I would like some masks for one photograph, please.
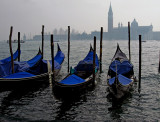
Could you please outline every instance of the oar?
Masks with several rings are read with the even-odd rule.
[[[10,52],[11,56],[11,60],[12,70],[12,75],[14,72],[14,62],[13,58],[12,45],[11,39],[12,37],[12,31],[13,29],[12,25],[10,29],[9,42]]]

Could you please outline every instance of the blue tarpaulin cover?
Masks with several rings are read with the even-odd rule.
[[[127,85],[131,83],[132,81],[132,80],[124,76],[119,74],[117,77],[118,77],[119,82],[123,85]],[[109,80],[109,85],[112,85],[115,81],[115,77],[114,77],[110,79]]]
[[[64,57],[65,57],[63,52],[62,51],[58,51],[55,57],[54,58],[54,69],[57,70],[55,69],[60,69],[61,67],[62,61],[63,63]],[[43,73],[44,73],[48,72],[47,61],[48,60],[42,60],[41,65],[43,68]],[[52,68],[52,60],[49,60],[49,62],[51,65]]]
[[[80,61],[76,67],[75,66],[75,71],[93,71],[93,51],[90,51],[84,59],[85,60]],[[96,59],[95,64],[96,62],[96,69],[100,68],[99,67],[99,63],[97,53],[96,55]]]
[[[48,72],[47,60],[42,60],[41,65],[43,70],[43,74],[44,73]],[[58,62],[54,61],[54,69],[57,70],[55,69],[60,69],[61,67],[61,66]],[[49,60],[49,62],[52,68],[52,60]]]
[[[17,73],[16,73],[3,77],[4,78],[10,79],[19,78],[26,78],[36,76],[32,74],[27,72],[19,72]]]
[[[33,67],[37,62],[37,61],[41,60],[42,56],[43,55],[38,55],[36,56],[30,60],[26,62],[28,63],[27,64],[31,67]]]
[[[14,61],[14,70],[15,74],[13,75],[12,73],[11,62],[3,63],[5,62],[0,62],[0,77],[6,78],[10,77],[14,77],[18,78],[19,77],[20,79],[19,73],[20,75],[24,74],[24,77],[25,77],[26,73],[25,75],[24,72],[29,72],[28,73],[28,77],[30,73],[30,77],[31,76],[37,75],[48,72],[47,60],[42,60],[42,56],[39,52],[39,54],[35,56],[35,57],[28,61],[24,61],[18,62],[19,61]],[[65,56],[64,55],[62,51],[61,52],[60,47],[57,48],[59,48],[57,53],[55,57],[54,65],[55,69],[60,69]],[[52,62],[50,59],[49,63],[50,61],[50,63],[52,67]],[[23,73],[22,73],[19,72],[23,72]],[[9,76],[10,75],[12,76]]]
[[[0,63],[6,63],[11,62],[11,55],[10,57],[0,60]],[[18,57],[19,51],[17,50],[13,55],[13,60],[14,60]],[[21,54],[21,51],[20,52]]]
[[[117,71],[117,74],[123,74],[127,73],[132,70],[133,70],[133,65],[128,61],[124,61],[121,63],[120,61],[116,60],[114,60],[111,64],[109,68],[116,73]]]
[[[111,85],[115,82],[115,77],[111,78],[110,78],[108,82],[110,86]]]
[[[36,55],[34,58],[28,61],[24,61],[18,62],[19,61],[14,61],[14,72],[16,73],[21,72],[25,72],[31,70],[30,68],[34,66],[36,63],[37,65],[37,62],[41,60],[42,56],[43,55]],[[5,63],[0,62],[0,77],[2,77],[12,74],[12,66],[11,62]]]
[[[83,83],[85,80],[73,74],[63,80],[61,81],[60,82],[60,83],[70,85],[75,85],[81,83]]]
[[[62,51],[58,51],[55,57],[54,58],[55,61],[61,65],[64,59],[64,57],[65,57],[63,52]]]

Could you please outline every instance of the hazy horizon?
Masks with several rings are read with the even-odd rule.
[[[67,29],[68,26],[80,32],[80,33],[84,32],[89,33],[96,30],[99,31],[101,26],[104,28],[104,32],[108,32],[108,11],[111,2],[113,13],[113,19],[114,17],[113,23],[114,27],[117,27],[119,22],[124,24],[122,25],[127,27],[128,21],[132,22],[135,17],[140,27],[141,26],[146,26],[153,25],[153,31],[160,31],[160,18],[157,13],[160,13],[160,1],[156,0],[124,0],[122,1],[110,0],[56,0],[1,0],[0,9],[1,22],[0,25],[0,40],[7,40],[9,37],[10,27],[13,26],[13,39],[17,37],[17,33],[21,31],[21,38],[25,33],[27,37],[37,34],[41,34],[42,25],[45,25],[45,32],[53,33],[54,28],[60,29],[59,28]]]

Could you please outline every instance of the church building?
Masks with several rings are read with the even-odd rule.
[[[103,37],[104,39],[109,40],[128,40],[128,26],[124,26],[123,25],[122,23],[118,23],[118,27],[113,27],[113,22],[114,18],[113,17],[113,13],[111,3],[109,8],[108,15],[108,32],[104,32]],[[138,40],[140,34],[141,36],[142,34],[142,40],[160,40],[160,32],[153,32],[153,27],[152,25],[146,26],[139,26],[139,25],[135,18],[131,23],[130,27],[131,39],[132,40]],[[92,32],[91,35],[93,35],[94,33],[94,35],[99,37],[99,32],[95,31],[96,32]],[[128,23],[126,24],[128,25]]]

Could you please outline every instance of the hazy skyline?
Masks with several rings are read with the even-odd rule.
[[[144,26],[153,25],[153,31],[160,31],[160,15],[159,17],[160,9],[160,0],[1,0],[0,7],[0,16],[1,20],[0,25],[0,40],[7,40],[9,37],[10,26],[13,26],[13,39],[17,38],[17,33],[21,31],[21,38],[25,32],[27,39],[29,35],[41,34],[42,25],[45,25],[45,32],[50,32],[52,33],[55,28],[60,28],[67,29],[67,25],[74,29],[80,32],[84,32],[90,33],[91,31],[100,30],[100,26],[104,28],[104,31],[108,31],[107,26],[108,28],[108,11],[111,2],[113,13],[113,19],[114,17],[113,23],[114,27],[117,27],[119,22],[123,22],[123,26],[127,26],[128,21],[132,22],[134,18],[135,18],[140,26]]]

